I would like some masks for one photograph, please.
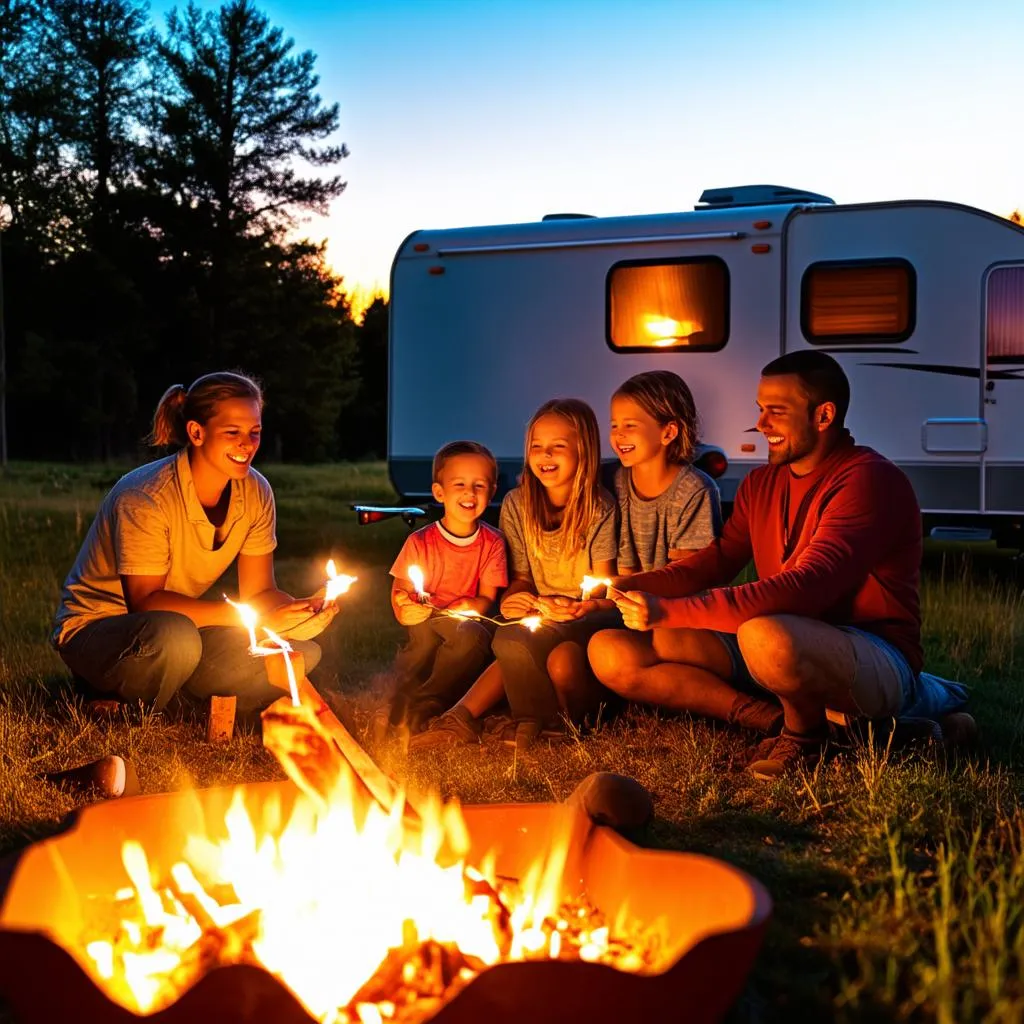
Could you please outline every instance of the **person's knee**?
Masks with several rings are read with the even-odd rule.
[[[492,645],[492,637],[490,632],[480,623],[467,620],[459,623],[457,629],[449,641],[459,652],[484,654],[490,652]]]
[[[776,693],[794,692],[802,688],[807,680],[809,662],[805,648],[801,642],[792,616],[762,616],[742,623],[737,630],[737,640],[746,665],[756,681]]]
[[[495,657],[499,662],[523,657],[527,650],[525,638],[518,635],[519,631],[516,627],[505,627],[497,630],[491,645],[491,649]]]
[[[629,688],[639,664],[635,639],[627,630],[604,630],[597,633],[591,638],[587,650],[587,655],[591,668],[598,680],[610,688],[620,693]]]
[[[199,630],[189,618],[178,613],[165,611],[147,613],[145,624],[138,638],[141,645],[150,651],[161,654],[167,664],[175,669],[174,675],[180,674],[182,682],[194,671],[202,658],[203,646]]]
[[[558,692],[565,692],[573,688],[578,682],[581,675],[585,670],[587,664],[585,652],[579,643],[569,641],[560,644],[549,653],[547,660],[548,675]]]

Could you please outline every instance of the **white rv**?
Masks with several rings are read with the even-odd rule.
[[[906,470],[925,513],[1006,533],[1024,514],[1024,229],[1009,221],[966,206],[929,200],[840,205],[821,195],[769,185],[707,190],[693,212],[607,218],[555,214],[536,223],[416,231],[402,243],[392,267],[390,323],[389,470],[399,494],[414,500],[429,494],[431,454],[446,441],[467,436],[487,444],[500,459],[503,490],[513,485],[522,463],[523,426],[539,404],[556,395],[587,399],[605,424],[611,391],[633,373],[654,368],[672,368],[691,385],[702,417],[704,441],[721,449],[729,463],[719,481],[727,502],[743,475],[766,458],[765,443],[755,430],[755,396],[760,368],[780,353],[814,347],[835,355],[850,377],[853,396],[848,423],[857,441],[875,447]]]

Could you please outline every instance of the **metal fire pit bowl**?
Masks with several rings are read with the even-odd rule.
[[[664,917],[670,942],[669,966],[659,974],[633,975],[599,963],[552,960],[501,964],[484,971],[432,1017],[437,1024],[486,1024],[654,1021],[717,1021],[736,999],[757,954],[770,913],[771,901],[762,885],[734,868],[706,856],[640,849],[606,827],[591,827],[583,811],[560,804],[469,805],[463,809],[472,844],[471,860],[497,850],[497,871],[515,878],[545,849],[562,815],[576,814],[579,841],[573,844],[565,878],[578,893],[580,879],[590,901],[611,919],[624,902],[635,920],[648,924]],[[181,856],[187,834],[206,830],[211,836],[224,835],[223,820],[235,786],[174,794],[146,796],[99,804],[83,810],[65,833],[32,846],[3,866],[0,918],[0,992],[23,1024],[59,1021],[139,1023],[140,1017],[110,1000],[93,980],[91,965],[73,953],[82,924],[82,905],[87,894],[111,894],[129,882],[119,854],[125,838],[142,842],[154,871],[165,871]],[[156,1024],[271,1022],[278,1024],[308,1024],[313,1019],[284,985],[258,966],[234,965],[214,969],[171,1005],[147,1017]],[[290,782],[241,786],[250,812],[274,795],[286,813],[300,796]]]

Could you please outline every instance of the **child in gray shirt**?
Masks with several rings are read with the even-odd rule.
[[[699,423],[692,394],[683,379],[671,371],[642,372],[626,381],[614,394],[611,401],[611,444],[622,465],[616,471],[615,488],[620,514],[620,523],[617,574],[621,576],[653,570],[708,545],[720,531],[722,522],[719,491],[713,480],[690,464],[698,437]]]

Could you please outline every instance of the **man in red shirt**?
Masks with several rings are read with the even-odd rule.
[[[841,366],[829,355],[813,350],[786,354],[764,367],[758,390],[758,428],[768,443],[768,465],[754,469],[742,481],[721,537],[704,549],[659,570],[625,577],[613,595],[630,631],[608,630],[594,636],[587,652],[597,678],[621,696],[712,717],[769,734],[748,767],[759,777],[776,777],[800,765],[813,766],[820,757],[827,735],[826,708],[874,718],[895,716],[912,701],[922,662],[918,587],[922,539],[920,512],[911,484],[901,470],[874,450],[856,445],[844,425],[851,392]],[[729,585],[752,558],[757,571],[757,582]]]

